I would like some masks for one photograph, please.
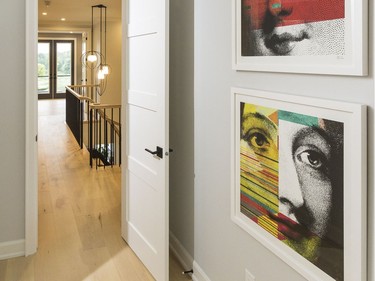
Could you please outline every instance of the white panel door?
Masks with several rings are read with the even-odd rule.
[[[169,237],[168,154],[169,147],[168,130],[168,86],[169,44],[168,35],[169,23],[168,19],[169,13],[168,0],[127,0],[127,7],[127,61],[127,87],[126,120],[127,124],[126,139],[126,169],[123,180],[126,182],[125,203],[122,225],[123,237],[153,275],[157,281],[168,281]]]

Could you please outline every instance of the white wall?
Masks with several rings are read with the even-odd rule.
[[[230,88],[233,86],[288,93],[298,95],[362,103],[369,106],[369,135],[373,136],[374,117],[373,119],[374,87],[373,70],[371,66],[369,77],[340,77],[336,76],[246,72],[237,72],[232,70],[231,62],[232,48],[232,1],[222,0],[195,1],[195,93],[194,97],[195,113],[195,213],[194,257],[196,262],[212,281],[245,280],[245,268],[249,269],[258,281],[299,281],[305,279],[294,270],[255,240],[248,234],[232,222],[230,216],[230,192],[231,188],[230,173],[230,139],[231,101]],[[373,245],[372,216],[373,204],[373,141],[372,137],[369,140],[369,179],[370,241],[369,250]],[[371,50],[369,63],[372,67],[373,59],[373,52]],[[370,11],[371,27],[374,14]],[[373,254],[370,250],[371,265]],[[373,45],[371,36],[370,50]],[[372,279],[372,266],[370,266]]]
[[[25,24],[25,6],[24,1],[3,0],[2,4],[3,6],[0,12],[0,32],[2,40],[0,51],[0,60],[7,69],[0,74],[1,95],[0,126],[1,141],[0,150],[1,159],[0,164],[0,242],[11,241],[24,238],[25,213],[25,136]]]
[[[174,150],[171,154],[170,159],[170,230],[192,258],[194,254],[194,122],[194,52],[194,32],[193,28],[194,20],[194,2],[191,0],[175,0],[170,2],[170,147]],[[186,266],[190,269],[192,265],[186,260]]]

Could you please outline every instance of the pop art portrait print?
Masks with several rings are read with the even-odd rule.
[[[238,88],[234,88],[235,122],[234,138],[235,142],[234,156],[233,220],[304,276],[307,280],[326,281],[352,281],[344,276],[356,276],[356,280],[364,280],[363,269],[366,260],[365,239],[358,239],[358,247],[350,241],[350,237],[362,237],[365,233],[365,208],[366,204],[363,166],[365,161],[354,161],[364,157],[365,129],[364,106],[349,104],[349,109],[340,103]],[[351,105],[355,110],[356,117],[352,120]]]
[[[243,56],[313,56],[332,55],[343,56],[345,52],[345,0],[241,0],[241,7],[242,45],[241,52]]]
[[[258,224],[270,233],[331,276],[336,280],[343,280],[343,163],[343,127],[342,123],[265,107],[245,103],[241,103],[242,112],[241,119],[240,173],[241,205],[241,212]]]
[[[245,70],[257,70],[257,64],[261,62],[266,64],[263,68],[259,66],[261,71],[301,72],[312,73],[343,74],[364,75],[366,66],[362,60],[366,50],[366,27],[361,25],[365,14],[361,8],[364,1],[358,1],[360,7],[355,7],[352,0],[234,0],[236,7],[235,39],[236,43],[235,68]],[[357,73],[348,73],[348,66],[353,66],[357,65]],[[351,62],[352,58],[360,59],[356,62]],[[267,63],[274,67],[268,70]],[[284,67],[279,67],[279,63],[284,63]],[[299,66],[302,62],[306,67]],[[356,10],[356,14],[351,12]]]

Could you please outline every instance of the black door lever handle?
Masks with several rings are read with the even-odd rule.
[[[146,148],[145,151],[149,152],[150,154],[155,155],[160,158],[163,158],[163,149],[161,147],[157,146],[156,149],[156,151],[152,151]]]

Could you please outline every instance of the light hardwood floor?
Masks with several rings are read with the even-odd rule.
[[[39,108],[39,247],[36,254],[27,258],[23,257],[0,261],[0,281],[149,281],[154,280],[150,274],[126,243],[122,239],[120,233],[120,189],[121,171],[119,167],[100,169],[90,168],[87,149],[81,150],[64,122],[65,118],[65,100],[43,100],[38,102]],[[176,260],[171,256],[170,263],[170,281],[191,280],[191,278],[181,275],[182,269]]]

